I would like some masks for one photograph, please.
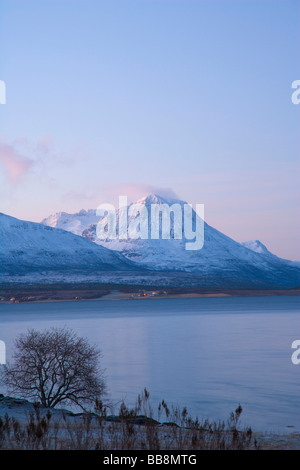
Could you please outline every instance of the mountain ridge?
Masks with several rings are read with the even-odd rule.
[[[183,272],[203,275],[203,279],[208,278],[232,279],[237,283],[240,277],[247,284],[260,284],[295,287],[300,284],[300,271],[297,266],[290,265],[274,255],[268,257],[265,253],[260,253],[233,240],[226,235],[210,226],[204,220],[204,245],[202,249],[197,251],[185,251],[185,239],[174,239],[174,226],[169,240],[140,239],[114,240],[97,240],[96,223],[91,224],[82,232],[82,236],[95,243],[108,248],[115,252],[120,252],[123,256],[143,269],[159,272]],[[163,198],[154,193],[139,199],[137,203],[145,205],[148,210],[148,216],[152,204],[179,204],[183,207],[186,202],[178,199]],[[131,203],[127,208],[116,209],[117,223],[122,212],[129,209],[135,203]],[[128,223],[136,217],[127,215]],[[197,215],[193,210],[194,226]]]
[[[126,270],[131,269],[130,264],[127,260],[123,259],[122,255],[114,253],[104,247],[97,246],[82,237],[61,229],[51,227],[34,222],[25,221],[0,213],[0,274],[21,273],[30,271],[49,270],[81,270],[85,271],[92,270]]]

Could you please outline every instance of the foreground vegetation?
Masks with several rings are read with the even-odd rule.
[[[192,450],[212,449],[221,450],[236,450],[259,449],[260,445],[254,437],[251,428],[239,429],[239,423],[242,410],[240,406],[230,415],[227,423],[221,422],[200,421],[189,416],[186,409],[169,408],[163,400],[158,406],[157,412],[158,420],[153,418],[153,411],[150,405],[147,389],[139,396],[135,407],[130,409],[122,402],[116,415],[108,414],[111,409],[100,401],[96,402],[94,412],[71,416],[62,413],[59,420],[50,410],[46,410],[36,403],[33,410],[25,420],[18,420],[7,415],[0,422],[0,449],[55,450]]]
[[[113,408],[100,400],[105,393],[104,371],[100,368],[99,359],[101,355],[99,350],[67,328],[53,328],[43,331],[30,330],[16,338],[12,364],[5,364],[2,375],[3,381],[9,391],[23,398],[29,398],[35,401],[34,407],[27,401],[21,413],[11,413],[12,402],[9,407],[10,413],[0,418],[0,449],[54,449],[151,450],[241,449],[259,448],[250,428],[243,430],[238,429],[240,416],[243,409],[239,406],[231,415],[227,423],[219,422],[200,421],[189,416],[186,409],[169,408],[163,400],[158,406],[155,420],[150,403],[147,389],[138,397],[136,406],[130,409],[122,402],[116,415],[112,414]],[[80,407],[84,412],[76,415],[68,412],[57,412],[57,406],[70,404]]]
[[[240,429],[241,405],[234,411],[226,422],[194,419],[188,413],[186,409],[173,408],[169,409],[165,401],[160,402],[155,414],[150,405],[149,394],[146,388],[138,398],[136,406],[130,410],[123,401],[114,415],[114,407],[102,401],[106,388],[104,373],[99,364],[100,350],[88,344],[87,339],[79,337],[71,330],[64,328],[53,328],[43,331],[30,330],[16,339],[12,364],[6,364],[1,371],[1,377],[9,392],[21,398],[5,397],[0,393],[0,449],[39,450],[176,450],[242,450],[274,447],[274,437],[263,439],[254,435],[251,428]],[[286,444],[289,448],[300,448],[300,436],[296,434],[284,444],[283,436],[277,436],[275,443],[277,449]],[[78,415],[56,407],[71,405],[84,411]],[[32,399],[31,403],[20,398]]]

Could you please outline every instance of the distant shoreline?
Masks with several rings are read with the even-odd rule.
[[[76,302],[92,300],[97,301],[141,300],[158,299],[207,298],[234,297],[273,296],[291,296],[300,295],[300,289],[238,289],[218,289],[196,288],[176,288],[156,289],[146,288],[142,289],[141,286],[128,286],[120,288],[116,286],[109,288],[105,286],[97,288],[89,288],[77,286],[55,286],[29,286],[25,287],[15,286],[10,286],[6,287],[0,287],[0,304],[32,303],[45,302]]]

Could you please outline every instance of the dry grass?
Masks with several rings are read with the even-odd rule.
[[[102,402],[96,402],[94,413],[85,413],[71,417],[63,414],[61,419],[54,418],[50,411],[42,415],[40,406],[36,403],[33,411],[29,416],[27,420],[21,423],[12,417],[0,418],[0,449],[61,450],[190,450],[213,449],[221,450],[232,449],[240,450],[261,448],[253,435],[251,428],[239,429],[239,420],[243,409],[239,406],[231,415],[227,423],[221,422],[200,421],[189,416],[186,409],[173,408],[171,410],[163,400],[158,406],[157,412],[158,420],[153,419],[154,413],[150,405],[147,389],[139,396],[135,407],[130,409],[122,402],[116,415],[107,414],[111,409]]]

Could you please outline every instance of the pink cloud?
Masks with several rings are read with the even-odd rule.
[[[7,143],[0,142],[0,161],[2,165],[6,171],[11,182],[16,183],[20,180],[21,177],[29,171],[33,164],[32,160],[19,152],[13,145],[5,144]]]
[[[56,155],[53,151],[53,138],[49,135],[45,135],[36,142],[30,142],[26,136],[22,136],[14,139],[11,143],[3,136],[0,137],[0,171],[2,166],[8,176],[8,180],[12,183],[17,184],[23,176],[29,172],[32,168],[39,169],[44,168],[45,164],[50,162],[55,164],[64,162],[64,159]],[[49,157],[51,154],[51,160]]]

